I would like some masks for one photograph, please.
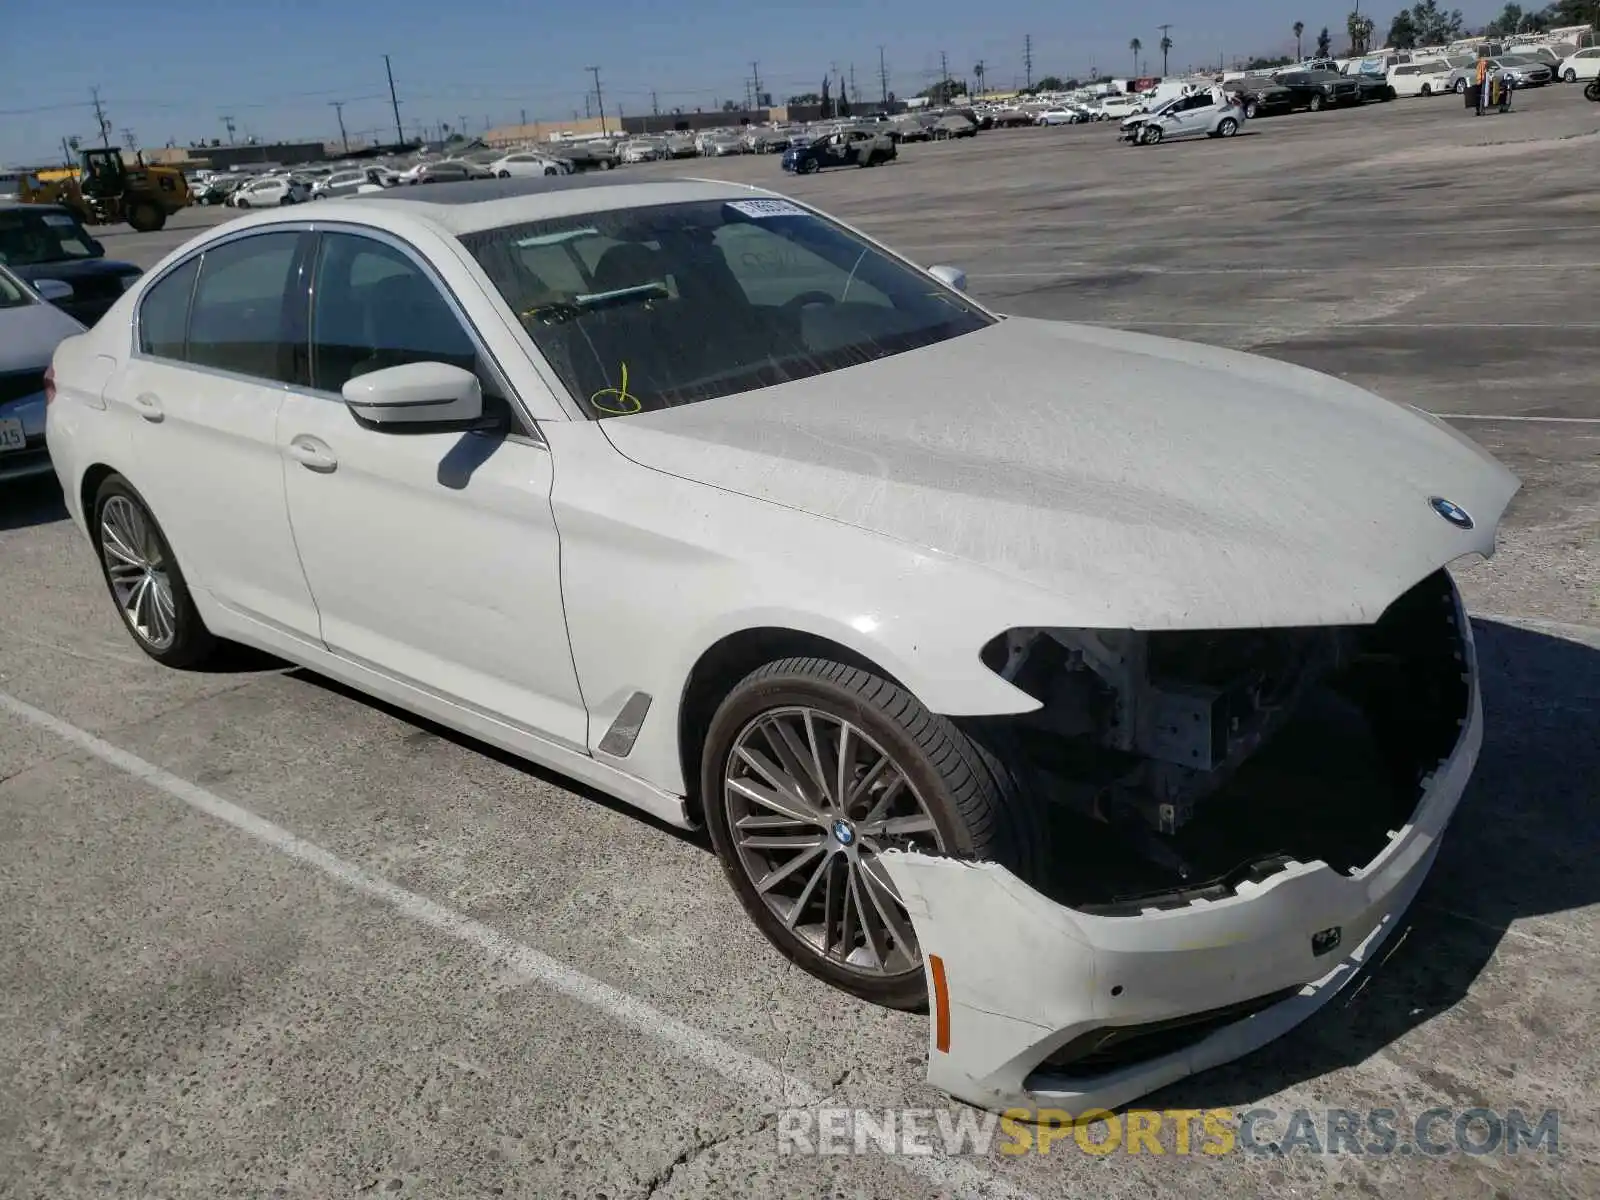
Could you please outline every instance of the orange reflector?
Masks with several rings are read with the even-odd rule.
[[[929,964],[932,981],[934,1008],[935,1049],[942,1053],[948,1053],[950,1045],[950,1019],[948,991],[943,960],[938,955],[929,955]]]

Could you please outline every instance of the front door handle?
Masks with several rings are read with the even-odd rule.
[[[320,473],[330,473],[337,469],[338,460],[326,443],[317,438],[303,434],[295,436],[289,443],[287,449],[289,456],[310,470]]]
[[[150,393],[146,392],[137,394],[133,399],[133,405],[141,417],[152,423],[160,423],[164,418],[164,411],[158,397]]]

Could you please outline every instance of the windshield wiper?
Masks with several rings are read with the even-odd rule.
[[[521,318],[526,321],[532,320],[547,324],[562,323],[573,320],[589,312],[621,308],[658,299],[670,299],[670,292],[663,282],[657,281],[631,287],[575,296],[571,300],[532,308],[521,313]]]

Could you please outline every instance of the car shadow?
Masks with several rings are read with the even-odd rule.
[[[552,770],[337,681],[304,668],[297,667],[286,672],[289,677],[320,688],[379,711],[422,732],[493,760],[517,772],[572,793],[709,851],[711,847],[709,837],[701,830],[685,830],[669,824],[642,810],[557,771]]]
[[[0,532],[48,524],[67,519],[68,514],[58,481],[52,474],[0,484]]]
[[[1304,1024],[1250,1055],[1142,1098],[1137,1107],[1206,1109],[1240,1107],[1334,1071],[1356,1065],[1463,1001],[1515,921],[1580,909],[1600,902],[1600,803],[1600,649],[1503,623],[1475,620],[1485,711],[1485,740],[1476,772],[1444,839],[1435,866],[1415,902],[1372,966]],[[1470,1018],[1487,1023],[1498,1019],[1492,1013]],[[1441,1075],[1444,1087],[1458,1086]]]

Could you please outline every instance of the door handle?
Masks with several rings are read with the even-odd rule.
[[[150,393],[146,392],[137,394],[133,399],[133,406],[144,419],[153,423],[160,423],[164,418],[164,412],[158,397]]]
[[[330,473],[337,469],[338,460],[326,443],[309,435],[297,435],[288,443],[287,452],[289,456],[310,470],[320,473]]]

